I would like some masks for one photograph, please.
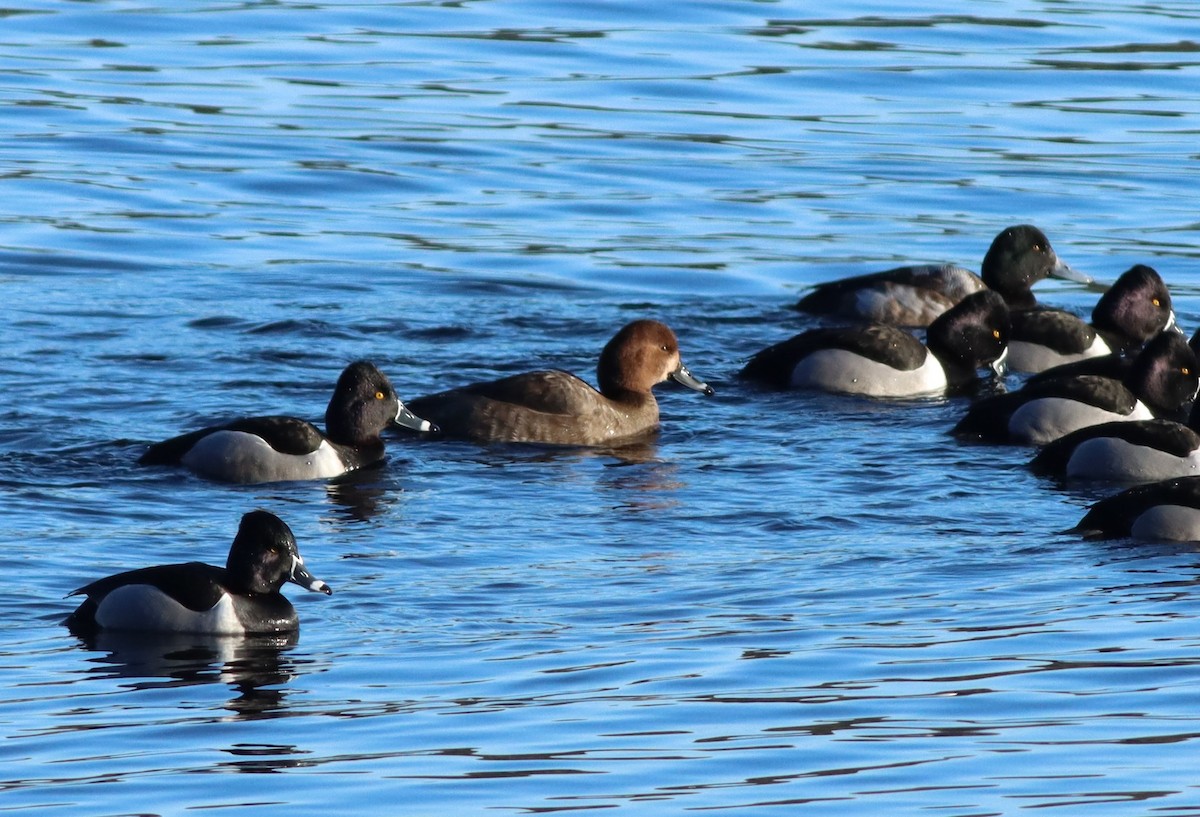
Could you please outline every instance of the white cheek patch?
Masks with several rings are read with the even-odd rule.
[[[181,460],[184,465],[205,476],[240,482],[267,482],[327,478],[343,474],[347,469],[335,449],[324,440],[315,452],[302,455],[283,454],[270,447],[266,441],[256,435],[244,432],[224,430],[209,434],[196,443]]]
[[[933,354],[926,354],[924,363],[916,369],[909,371],[899,370],[845,350],[831,349],[812,353],[801,360],[793,370],[790,382],[793,388],[815,388],[837,392],[879,397],[906,397],[943,391],[947,384],[944,370]]]
[[[223,634],[244,634],[245,630],[234,611],[231,597],[224,595],[210,610],[199,612],[188,609],[157,588],[149,585],[125,585],[110,592],[98,604],[95,618],[100,628],[112,630]]]

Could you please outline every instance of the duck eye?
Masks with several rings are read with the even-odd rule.
[[[1032,248],[1034,252],[1042,252],[1043,248],[1040,243],[1034,243]]]
[[[661,347],[662,351],[670,353],[670,349],[667,344],[663,344]]]
[[[1153,298],[1152,301],[1153,306],[1158,307],[1161,305],[1160,300],[1157,298]]]
[[[382,391],[377,391],[375,394],[375,399],[380,400],[384,399],[385,395]]]
[[[992,333],[994,338],[998,340],[1001,338],[1001,333],[998,329],[994,329]]]
[[[1181,367],[1181,371],[1183,375],[1189,375],[1191,370],[1187,367]]]

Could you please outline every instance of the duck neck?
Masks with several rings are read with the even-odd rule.
[[[333,411],[331,406],[331,410],[326,412],[326,436],[332,441],[340,445],[357,448],[364,448],[375,445],[382,446],[382,442],[379,434],[368,434],[363,432],[361,420],[356,415]]]
[[[961,385],[973,379],[976,368],[966,354],[961,351],[960,344],[955,342],[953,327],[948,320],[938,320],[928,327],[926,337],[926,347],[942,366],[948,385]]]

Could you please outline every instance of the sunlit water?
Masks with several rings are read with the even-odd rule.
[[[1062,488],[1029,475],[1026,449],[961,445],[947,436],[963,400],[893,404],[750,389],[733,376],[750,353],[811,324],[788,308],[806,283],[917,260],[977,264],[995,232],[1012,222],[1042,225],[1065,260],[1105,283],[1136,262],[1153,264],[1171,285],[1184,329],[1200,325],[1200,229],[1195,192],[1200,120],[1200,12],[1193,3],[978,2],[966,5],[851,2],[548,3],[518,2],[175,5],[120,2],[19,4],[0,13],[0,287],[4,300],[1,422],[0,809],[49,815],[172,814],[221,808],[256,814],[466,814],[570,811],[985,815],[1054,807],[1054,813],[1183,815],[1197,812],[1198,561],[1190,546],[1084,542],[1065,532],[1108,486]],[[370,357],[407,396],[527,368],[561,366],[591,378],[599,348],[625,321],[650,315],[674,326],[691,370],[718,389],[714,398],[660,386],[664,428],[655,444],[619,454],[392,441],[388,465],[341,482],[232,487],[132,464],[146,443],[233,413],[287,413],[318,419],[344,363]],[[333,597],[289,591],[303,622],[296,641],[78,641],[61,626],[70,590],[97,576],[158,561],[222,561],[241,513],[256,506],[282,515]],[[1099,290],[1047,282],[1042,299],[1087,313]]]

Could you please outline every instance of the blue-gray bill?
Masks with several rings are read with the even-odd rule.
[[[437,425],[416,415],[401,402],[393,424],[398,427],[406,428],[420,432],[437,432],[440,430]]]
[[[687,368],[681,362],[679,366],[668,376],[673,380],[691,389],[711,396],[715,393],[712,387],[694,377]]]

